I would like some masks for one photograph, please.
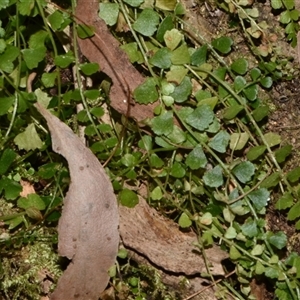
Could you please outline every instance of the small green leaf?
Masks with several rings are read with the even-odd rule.
[[[212,43],[211,43],[214,48],[223,54],[226,54],[230,52],[231,51],[231,47],[233,43],[232,39],[228,37],[221,37],[212,41]]]
[[[300,217],[300,201],[297,201],[295,205],[289,210],[288,215],[287,217],[289,221],[292,221],[299,217]]]
[[[287,180],[292,183],[294,183],[298,181],[300,177],[300,167],[297,167],[292,170],[293,171],[288,172],[287,176]]]
[[[156,37],[159,42],[163,42],[164,41],[164,37],[165,33],[169,30],[172,30],[174,27],[173,20],[171,15],[168,15],[160,24],[157,31]]]
[[[214,113],[211,108],[207,105],[203,105],[195,109],[192,113],[187,116],[186,121],[188,124],[197,129],[201,131],[203,131],[209,127],[209,126],[213,121],[214,117]]]
[[[0,3],[0,10],[7,8],[10,4],[10,1],[8,0],[1,0]]]
[[[257,244],[253,247],[253,248],[250,253],[251,253],[251,255],[255,256],[259,256],[263,253],[265,249],[265,245]]]
[[[200,224],[206,225],[207,226],[211,225],[213,221],[213,217],[211,213],[209,212],[207,212],[203,214],[199,219]]]
[[[293,21],[298,21],[300,13],[298,9],[294,9],[290,11],[290,17],[291,17]]]
[[[0,41],[0,54],[2,54],[5,50],[7,45],[6,44],[5,40],[1,38]]]
[[[203,177],[204,182],[207,186],[212,187],[218,187],[222,186],[224,181],[223,180],[222,170],[221,166],[217,165],[219,166],[214,167],[212,170],[206,171]]]
[[[191,226],[192,224],[192,222],[188,216],[185,212],[183,212],[180,217],[178,222],[180,227],[183,228],[187,228]]]
[[[179,85],[175,87],[174,92],[169,95],[178,103],[181,103],[187,100],[190,95],[192,91],[192,84],[190,78],[187,76],[185,76],[182,81]]]
[[[205,168],[205,167],[207,163],[207,159],[203,150],[201,146],[202,145],[197,145],[188,155],[186,158],[186,164],[190,169],[195,170],[196,170],[200,168]]]
[[[245,183],[246,183],[251,180],[251,179],[255,172],[255,167],[252,163],[248,161],[243,161],[245,162],[242,162],[235,167],[233,168],[232,172],[237,178],[240,182]]]
[[[246,85],[247,82],[246,81],[244,78],[244,77],[238,75],[238,76],[235,77],[234,82],[234,87],[235,91],[239,92],[239,91],[243,90]]]
[[[235,260],[239,259],[242,255],[237,249],[235,246],[232,245],[231,244],[229,253],[230,259]]]
[[[256,222],[251,219],[249,219],[246,223],[241,226],[242,233],[246,236],[250,237],[254,237],[257,236],[258,232],[258,230]]]
[[[60,29],[62,24],[64,23],[64,18],[62,12],[58,11],[60,10],[55,10],[55,12],[51,14],[48,18],[48,20],[50,24],[52,29],[55,31]]]
[[[240,75],[243,75],[247,72],[248,68],[248,61],[246,59],[242,58],[237,58],[231,65],[231,70]]]
[[[117,256],[122,259],[124,259],[128,257],[128,251],[124,248],[120,248],[118,251],[118,252]]]
[[[159,15],[153,10],[149,8],[145,8],[138,17],[136,21],[135,21],[132,28],[141,34],[148,37],[152,36],[155,32],[159,23]]]
[[[267,116],[268,116],[269,112],[269,107],[265,105],[261,105],[257,107],[252,113],[253,116],[256,122],[259,122]]]
[[[216,96],[214,97],[212,97],[204,99],[198,102],[198,106],[205,105],[211,106],[210,107],[213,111],[214,109],[218,103],[219,101],[218,97]],[[218,124],[218,119],[216,118],[214,118],[214,122],[217,122]],[[213,131],[207,130],[210,132],[215,132]],[[217,125],[215,124],[210,124],[213,125]],[[215,131],[216,132],[219,130]]]
[[[170,50],[174,50],[180,43],[183,39],[183,35],[179,30],[175,29],[170,29],[172,30],[167,30],[164,35],[164,40],[166,45]]]
[[[159,116],[153,118],[151,122],[152,125],[152,129],[156,135],[166,135],[170,134],[173,130],[174,123],[173,120],[173,113],[170,111],[165,111]]]
[[[20,208],[27,209],[31,207],[35,208],[39,210],[44,210],[46,207],[44,202],[40,197],[39,195],[35,194],[30,194],[26,197],[28,198],[23,197],[19,198],[17,202],[18,207]]]
[[[182,164],[176,161],[175,161],[172,166],[171,168],[170,175],[176,178],[183,178],[185,176],[186,172]]]
[[[265,77],[260,80],[260,84],[265,88],[271,88],[271,87],[273,83],[273,81],[271,77],[267,76],[268,77]]]
[[[0,116],[5,115],[10,108],[13,104],[15,101],[14,97],[1,97],[0,100]],[[1,64],[1,59],[0,61],[0,66]]]
[[[144,61],[144,60],[142,55],[137,46],[137,43],[135,42],[131,42],[133,43],[127,43],[123,45],[120,46],[121,49],[125,51],[128,56],[131,63],[136,63],[134,62],[141,63]]]
[[[60,167],[60,164],[56,163],[49,163],[40,167],[38,171],[38,175],[43,179],[49,179],[53,177],[58,171]]]
[[[103,108],[104,107],[93,107],[90,111],[90,113],[94,116],[98,118],[102,118],[100,117],[104,116],[105,112]]]
[[[245,146],[247,143],[249,139],[249,135],[247,132],[243,132],[241,133],[232,133],[230,137],[230,149],[233,150],[242,150]]]
[[[154,188],[151,193],[150,196],[152,200],[161,200],[161,199],[163,196],[161,189],[158,185],[157,187]]]
[[[147,104],[155,102],[158,98],[158,93],[156,85],[156,81],[154,78],[150,77],[151,78],[148,78],[140,85],[134,90],[133,94],[136,101],[141,104]]]
[[[292,150],[292,145],[286,145],[281,148],[275,151],[275,157],[278,163],[282,163],[285,162],[286,158],[291,154]]]
[[[174,100],[173,97],[169,96],[167,96],[163,95],[162,98],[163,101],[166,107],[170,107],[174,104]]]
[[[83,39],[88,38],[94,36],[94,28],[91,26],[86,25],[82,24],[78,24],[76,28],[77,32],[79,38]]]
[[[57,77],[57,72],[52,72],[54,73],[43,73],[41,79],[42,82],[45,87],[48,88],[53,87],[55,85]]]
[[[11,179],[4,177],[3,176],[1,180],[0,178],[0,192],[1,194],[4,190],[4,195],[7,200],[13,200],[17,198],[22,190],[22,186],[17,182]]]
[[[99,67],[98,63],[84,63],[86,64],[81,64],[80,67],[81,71],[86,75],[89,76],[99,71]]]
[[[129,153],[125,153],[127,154],[123,155],[121,161],[123,165],[127,167],[131,167],[135,166],[136,162],[137,162],[135,157],[131,154]]]
[[[167,82],[171,83],[175,83],[176,85],[180,85],[185,78],[188,72],[189,71],[185,68],[180,66],[171,66],[170,71],[167,72],[166,75]]]
[[[45,59],[46,53],[46,48],[43,46],[38,48],[32,49],[26,49],[22,50],[23,56],[27,66],[30,69],[37,68],[38,64]]]
[[[287,192],[283,194],[276,203],[275,206],[276,209],[280,210],[284,210],[288,208],[292,207],[292,206],[294,202],[293,196],[288,192]]]
[[[174,13],[175,11],[176,16],[183,15],[186,13],[186,10],[184,5],[180,2],[178,2],[175,8]]]
[[[254,84],[248,87],[243,90],[243,93],[249,101],[253,101],[257,98],[258,92],[258,85],[256,84]]]
[[[29,16],[34,10],[35,5],[35,1],[33,0],[21,0],[17,2],[18,6],[19,13],[24,16],[26,15]]]
[[[75,59],[72,52],[69,52],[69,53],[56,56],[54,59],[54,63],[57,64],[55,65],[61,68],[67,68]]]
[[[100,91],[97,89],[92,89],[90,90],[85,90],[84,92],[84,96],[88,98],[90,100],[94,100],[98,99],[100,95]]]
[[[23,223],[24,219],[24,216],[17,216],[13,218],[6,221],[5,220],[5,224],[9,225],[9,229],[8,227],[9,230],[13,229],[22,223]]]
[[[84,130],[85,135],[89,136],[93,136],[96,135],[97,132],[95,126],[93,125],[89,125],[85,127]]]
[[[185,131],[184,131],[176,125],[173,126],[173,130],[169,135],[168,133],[168,138],[171,142],[175,144],[179,144],[183,143],[186,139],[187,135]]]
[[[112,132],[112,128],[111,125],[103,123],[104,124],[101,124],[97,125],[97,129],[98,128],[100,132],[107,133]]]
[[[136,193],[133,191],[126,188],[119,192],[118,198],[121,204],[124,206],[131,208],[135,207],[139,202],[139,199]]]
[[[175,8],[177,4],[177,1],[175,0],[156,0],[155,2],[155,6],[160,9],[163,10],[169,11],[173,11]]]
[[[195,66],[200,66],[205,63],[206,63],[207,59],[207,45],[203,45],[203,46],[199,48],[192,54],[191,59],[191,64]]]
[[[44,48],[45,46],[45,41],[48,36],[48,35],[47,31],[43,30],[40,30],[30,36],[28,44],[30,49],[37,49]]]
[[[280,178],[280,173],[278,172],[276,172],[274,173],[269,176],[261,183],[261,187],[264,188],[262,187],[269,189],[269,188],[277,186],[278,182],[279,184]]]
[[[158,155],[154,153],[152,153],[149,159],[150,166],[154,168],[162,168],[164,165],[164,163],[162,159],[158,157]]]
[[[280,22],[283,24],[287,24],[291,22],[291,18],[290,11],[288,10],[283,11],[280,15]]]
[[[259,261],[257,261],[256,264],[255,268],[255,272],[257,275],[261,275],[265,272],[265,268],[263,264]]]
[[[167,48],[160,48],[149,61],[151,64],[161,69],[166,69],[170,68],[172,63],[171,60],[171,51]]]
[[[190,53],[189,53],[187,45],[184,42],[183,44],[173,51],[171,55],[171,60],[174,65],[178,65],[189,64],[190,62]]]
[[[223,118],[226,120],[230,120],[234,118],[244,109],[242,105],[241,105],[236,104],[232,105],[228,107],[224,110]]]
[[[77,115],[77,120],[80,122],[85,123],[89,121],[89,116],[86,110],[85,109],[80,111],[79,112]]]
[[[261,72],[260,69],[256,68],[253,68],[252,70],[251,68],[250,75],[253,81],[255,81],[261,76]]]
[[[118,19],[119,11],[119,5],[116,3],[100,3],[99,8],[100,6],[99,17],[103,19],[108,26],[112,26],[116,24]]]
[[[281,231],[277,232],[275,234],[271,233],[271,236],[268,237],[269,242],[278,249],[280,250],[284,248],[286,246],[287,242],[287,237],[285,233]]]
[[[256,190],[251,192],[248,196],[254,205],[258,212],[259,211],[266,206],[270,198],[270,193],[267,189],[263,188],[260,188]]]
[[[40,149],[43,145],[43,144],[39,136],[36,131],[35,126],[34,124],[31,124],[27,126],[24,132],[19,133],[14,139],[15,144],[17,145],[19,149],[24,149],[27,151],[31,150]]]
[[[273,9],[280,9],[282,6],[282,1],[280,0],[271,0],[271,5]]]
[[[213,68],[213,65],[209,63],[204,63],[197,69],[196,73],[203,79],[205,79],[209,76],[209,72],[211,72]]]
[[[230,226],[226,231],[224,237],[227,239],[235,239],[237,235],[236,229],[234,227]]]
[[[208,146],[220,153],[225,153],[230,139],[230,135],[225,131],[221,130],[223,131],[221,131],[213,137],[213,138],[208,144]]]
[[[279,134],[271,132],[268,133],[267,132],[264,136],[265,139],[267,144],[268,144],[270,148],[271,147],[278,145],[281,143],[281,136]]]
[[[295,228],[296,230],[300,230],[300,220],[298,220],[295,225]],[[300,278],[300,274],[299,277],[297,278]],[[299,271],[299,273],[300,273],[300,272]]]
[[[162,80],[161,83],[161,90],[162,94],[168,96],[174,92],[175,88],[174,84],[167,82],[166,80]]]
[[[8,148],[6,148],[3,152],[0,159],[0,175],[1,175],[5,174],[15,159],[17,155],[12,149]]]
[[[259,145],[261,146],[255,146],[250,149],[247,153],[246,155],[249,161],[251,161],[255,160],[261,156],[265,151],[268,148],[264,145]]]
[[[148,135],[144,135],[140,138],[142,139],[138,142],[138,146],[142,149],[149,151],[152,150],[153,146],[152,137]]]

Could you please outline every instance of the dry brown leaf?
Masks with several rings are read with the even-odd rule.
[[[110,33],[104,21],[101,20],[98,15],[99,5],[99,1],[91,0],[77,0],[76,15],[78,19],[78,23],[82,23],[93,26],[95,30],[95,35],[88,39],[78,39],[78,44],[83,55],[91,62],[96,62],[100,65],[100,69],[110,77],[113,83],[110,93],[111,106],[120,113],[126,115],[128,108],[128,104],[127,100],[129,91],[127,91],[128,86],[131,92],[140,84],[144,81],[144,77],[140,74],[130,62],[126,54],[119,47],[119,43]],[[142,121],[146,118],[152,118],[153,114],[154,104],[142,105],[136,103],[131,99],[130,117],[131,117],[138,121]]]
[[[35,192],[34,186],[29,182],[24,180],[21,180],[20,183],[22,187],[22,190],[20,194],[21,197],[26,197],[30,194],[34,194]]]
[[[120,235],[125,246],[145,256],[155,265],[166,271],[188,275],[200,274],[202,272],[207,273],[205,263],[200,249],[192,245],[197,242],[197,235],[191,232],[189,234],[181,232],[176,224],[172,221],[159,215],[155,209],[149,207],[145,200],[139,196],[139,204],[132,208],[128,208],[124,206],[119,206],[120,218]],[[211,274],[216,275],[224,275],[224,271],[222,267],[221,261],[228,257],[228,254],[215,246],[205,250],[209,265]]]
[[[75,299],[82,300],[97,299],[109,282],[108,270],[115,262],[119,241],[119,234],[118,230],[119,220],[117,202],[110,182],[103,168],[95,156],[67,126],[38,103],[36,107],[46,120],[51,134],[53,150],[66,158],[70,170],[71,182],[68,192],[64,200],[64,205],[58,228],[58,251],[60,255],[72,260],[58,282],[57,288],[51,296],[51,300]]]

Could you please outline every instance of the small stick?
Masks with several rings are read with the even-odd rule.
[[[187,300],[191,299],[196,296],[200,294],[206,290],[214,286],[218,283],[222,281],[224,279],[222,278],[223,279],[219,279],[213,283],[206,287],[185,298],[182,300]],[[233,271],[227,274],[224,278],[228,278],[229,277],[235,273],[236,272],[234,269]]]

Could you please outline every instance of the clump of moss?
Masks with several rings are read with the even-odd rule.
[[[48,277],[49,281],[60,276],[62,272],[58,263],[58,257],[52,247],[52,244],[44,241],[36,241],[32,244],[25,246],[15,255],[6,256],[1,258],[0,273],[1,282],[0,283],[1,296],[5,299],[15,300],[16,299],[39,299],[42,294],[47,293],[43,288],[43,280]],[[53,285],[49,287],[53,290]]]

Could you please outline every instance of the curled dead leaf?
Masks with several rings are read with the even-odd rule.
[[[201,252],[194,244],[197,243],[197,235],[192,232],[188,234],[180,231],[177,225],[172,221],[161,216],[155,209],[150,207],[143,198],[139,195],[139,203],[133,208],[128,208],[124,206],[119,206],[120,218],[120,235],[125,246],[142,255],[148,258],[154,265],[159,267],[168,272],[177,273],[188,275],[192,275],[207,272],[206,265]],[[221,262],[228,257],[227,253],[216,246],[205,250],[211,268],[210,273],[214,275],[225,275]]]
[[[129,95],[139,85],[144,82],[144,78],[130,62],[126,54],[119,47],[119,43],[112,35],[108,29],[104,21],[100,19],[98,15],[99,5],[99,1],[89,0],[77,0],[76,15],[79,24],[80,23],[91,25],[95,30],[95,35],[92,37],[84,40],[78,39],[79,46],[82,53],[89,61],[98,63],[102,71],[110,77],[113,83],[110,93],[111,106],[117,111],[122,114],[127,115],[128,111],[128,106],[131,105],[129,116],[138,121],[153,117],[154,104],[143,105],[136,103],[135,104],[132,98],[129,104],[127,100]]]
[[[70,170],[71,182],[68,192],[64,200],[64,205],[58,228],[58,250],[59,254],[71,260],[66,270],[59,280],[56,290],[51,296],[51,300],[74,299],[82,300],[97,299],[108,283],[109,279],[108,270],[115,262],[119,241],[119,234],[118,230],[119,220],[117,203],[112,186],[102,166],[94,155],[73,132],[69,127],[38,103],[36,107],[46,120],[51,134],[53,150],[66,158]]]

